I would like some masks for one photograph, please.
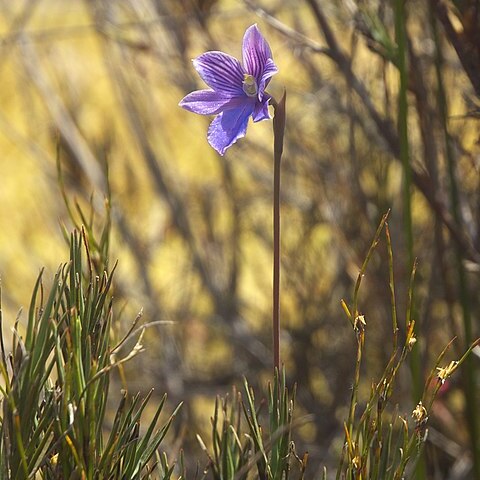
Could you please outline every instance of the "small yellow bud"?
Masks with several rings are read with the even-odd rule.
[[[364,331],[366,326],[366,323],[364,315],[359,315],[355,318],[354,323],[354,328],[357,333]]]
[[[451,361],[449,365],[445,367],[441,368],[437,367],[438,372],[437,376],[441,382],[443,384],[447,378],[451,376],[452,374],[456,369],[458,365],[458,361]]]
[[[415,429],[417,434],[425,440],[427,432],[426,425],[429,419],[427,410],[423,405],[421,401],[420,401],[412,412],[412,416],[415,422]]]
[[[423,405],[421,401],[420,401],[415,408],[412,413],[412,417],[413,417],[417,426],[417,427],[426,423],[428,419],[428,416],[426,408]]]

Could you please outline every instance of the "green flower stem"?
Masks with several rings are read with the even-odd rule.
[[[272,98],[272,104],[275,110],[273,121],[274,143],[274,174],[273,209],[273,239],[274,243],[273,262],[273,339],[274,361],[274,370],[279,371],[280,367],[280,184],[280,174],[281,160],[283,152],[283,144],[286,116],[286,90],[278,103]]]
[[[398,50],[397,55],[397,65],[399,73],[400,86],[398,100],[398,132],[400,143],[400,157],[403,168],[403,197],[404,219],[404,228],[408,259],[408,266],[409,270],[413,269],[414,261],[412,208],[411,207],[412,173],[409,156],[408,119],[408,101],[407,96],[408,92],[407,41],[405,0],[395,0],[395,35]],[[416,405],[421,396],[423,384],[419,351],[418,347],[412,349],[410,357],[410,368],[412,376],[413,392],[413,400]],[[424,460],[420,457],[415,476],[420,480],[426,478],[426,469]],[[412,298],[411,318],[415,318],[415,304]]]
[[[397,65],[399,70],[400,86],[398,101],[398,131],[400,142],[400,156],[403,168],[403,197],[404,219],[404,230],[407,250],[409,271],[413,266],[414,261],[413,248],[413,227],[411,206],[412,174],[409,157],[408,126],[408,107],[407,94],[408,90],[407,51],[405,0],[395,0],[395,25],[396,39],[398,48]],[[422,382],[420,380],[418,350],[414,349],[411,356],[411,367],[413,379],[413,388],[416,402],[420,398]]]

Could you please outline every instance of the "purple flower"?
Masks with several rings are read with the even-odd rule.
[[[222,155],[238,139],[245,136],[248,122],[251,115],[254,122],[271,118],[268,108],[271,97],[265,90],[271,78],[278,70],[273,60],[270,47],[255,24],[246,30],[243,40],[243,65],[235,58],[225,53],[217,51],[206,52],[193,60],[194,67],[210,89],[194,91],[182,99],[179,105],[189,111],[203,115],[216,115],[209,128],[207,137],[210,145]]]

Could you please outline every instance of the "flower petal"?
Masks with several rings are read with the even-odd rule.
[[[232,96],[244,95],[242,84],[244,76],[244,70],[239,61],[233,57],[222,52],[215,51],[211,51],[203,54],[193,60],[193,64],[201,77],[209,87],[219,92],[229,94]]]
[[[259,86],[259,88],[268,59],[276,69],[270,74],[268,78],[272,76],[277,71],[274,63],[273,62],[271,50],[267,42],[260,32],[256,24],[254,24],[246,30],[243,41],[243,63],[246,71],[255,77]],[[272,69],[271,65],[269,68]]]
[[[224,111],[215,118],[210,125],[207,138],[210,144],[220,155],[224,155],[226,149],[230,147],[236,140],[245,136],[249,118],[253,112],[255,104],[254,100],[249,100],[240,108]]]
[[[262,100],[263,93],[269,82],[272,76],[278,72],[278,69],[272,59],[267,59],[262,75],[258,84],[258,90],[259,100]]]
[[[191,112],[203,115],[208,115],[217,114],[225,110],[227,110],[240,107],[245,101],[245,96],[232,98],[230,95],[211,90],[199,90],[191,93],[186,96],[180,101],[179,106]]]
[[[258,122],[264,120],[272,118],[268,109],[269,103],[271,96],[266,94],[261,102],[257,101],[252,115],[254,122]]]

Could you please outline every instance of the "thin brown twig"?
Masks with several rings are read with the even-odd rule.
[[[325,54],[335,62],[363,104],[377,128],[378,133],[382,136],[394,157],[398,160],[400,156],[399,140],[392,122],[389,118],[382,117],[376,108],[367,89],[362,81],[356,76],[351,67],[351,62],[348,56],[340,46],[335,35],[323,13],[322,9],[316,0],[306,0],[311,7],[318,24],[323,33],[329,48]],[[434,213],[448,229],[451,237],[464,252],[467,258],[476,263],[480,263],[480,253],[475,249],[471,240],[463,228],[455,222],[438,193],[434,188],[429,176],[412,162],[412,181],[424,196]]]
[[[22,42],[20,43],[22,51],[22,60],[27,71],[42,97],[56,126],[69,146],[74,155],[74,159],[85,173],[94,187],[100,192],[106,192],[105,177],[96,159],[90,149],[88,144],[71,117],[63,101],[52,86],[48,77],[41,64],[40,60],[33,44],[26,35],[22,35]]]
[[[306,48],[317,53],[321,53],[328,54],[328,48],[318,43],[301,33],[295,30],[282,22],[262,8],[257,5],[251,0],[244,0],[245,5],[273,28],[280,33],[296,43],[298,45]]]

